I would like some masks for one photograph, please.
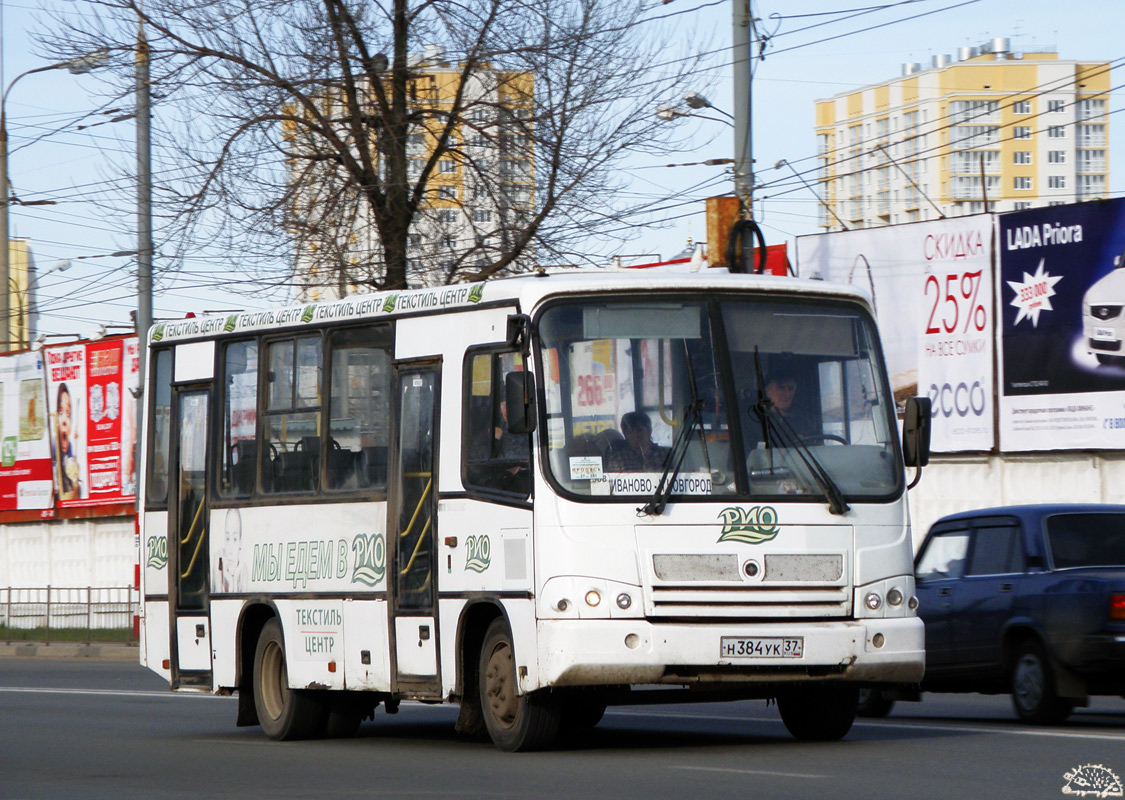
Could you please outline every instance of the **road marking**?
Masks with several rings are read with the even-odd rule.
[[[1114,741],[1125,740],[1125,733],[1115,734],[1090,733],[1074,731],[1009,728],[996,727],[1005,723],[992,723],[991,727],[986,720],[978,727],[942,723],[939,719],[930,724],[888,721],[884,722],[865,721],[853,723],[855,727],[894,728],[902,728],[932,731],[947,731],[982,734],[996,734],[1016,736],[1049,737]],[[757,717],[735,717],[731,716],[633,710],[608,710],[607,715],[650,717],[670,717],[703,721],[752,722],[783,724],[780,719]]]
[[[709,767],[693,766],[674,766],[673,769],[743,774],[812,779],[822,779],[828,777],[827,775],[796,773],[778,772],[761,770],[741,769]]]
[[[120,696],[131,697],[164,698],[172,697],[179,698],[191,697],[228,700],[235,698],[228,696],[221,696],[200,692],[186,693],[182,692],[162,691],[122,690],[98,689],[49,688],[33,687],[0,687],[0,693],[53,694],[86,695],[91,696]]]

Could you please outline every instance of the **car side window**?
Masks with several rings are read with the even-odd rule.
[[[968,550],[969,534],[968,530],[955,530],[942,533],[931,537],[919,559],[916,569],[916,581],[936,580],[961,577],[964,572],[966,556]]]
[[[1025,561],[1019,527],[1009,526],[991,526],[978,528],[974,535],[974,542],[967,575],[992,575],[1024,572]]]

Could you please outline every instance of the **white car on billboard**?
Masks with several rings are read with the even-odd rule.
[[[1095,355],[1100,364],[1108,364],[1125,358],[1123,343],[1125,339],[1125,270],[1122,256],[1117,256],[1114,261],[1114,270],[1096,282],[1086,291],[1083,302],[1083,328],[1088,352]]]

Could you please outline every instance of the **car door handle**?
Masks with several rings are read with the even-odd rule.
[[[1010,592],[1014,589],[1014,584],[1009,582],[1004,583],[1000,584],[999,590],[1003,592]]]
[[[938,590],[938,595],[944,597],[948,597],[951,593],[951,589],[948,587],[943,587]]]

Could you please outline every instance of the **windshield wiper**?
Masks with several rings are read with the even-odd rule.
[[[662,514],[667,504],[672,488],[679,473],[691,437],[691,433],[697,425],[702,429],[702,403],[697,398],[685,410],[683,425],[676,438],[665,462],[664,472],[650,501],[637,510],[638,514],[658,516]]]

